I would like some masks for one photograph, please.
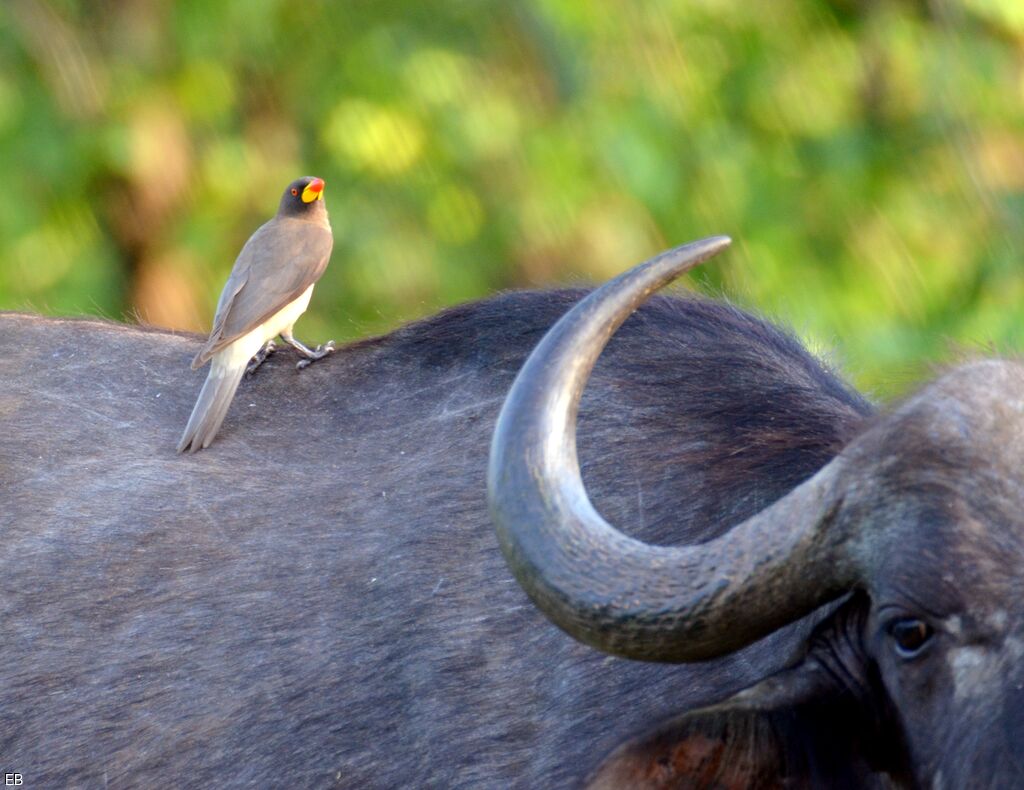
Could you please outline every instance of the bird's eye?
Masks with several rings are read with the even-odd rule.
[[[298,189],[293,187],[292,189],[291,187],[291,193],[293,196],[297,196],[298,194]]]
[[[904,618],[895,621],[888,626],[888,633],[895,643],[895,650],[900,657],[906,659],[914,658],[920,653],[930,640],[933,634],[933,629],[925,622],[916,618]]]

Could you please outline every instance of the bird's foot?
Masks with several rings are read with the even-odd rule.
[[[289,331],[281,335],[284,340],[295,349],[298,353],[304,357],[296,366],[298,370],[302,370],[314,362],[326,356],[335,350],[335,346],[334,341],[329,341],[319,346],[314,350],[310,349],[291,335]]]
[[[315,350],[310,351],[309,356],[299,361],[296,365],[297,370],[303,370],[314,362],[325,357],[335,350],[335,342],[332,340],[318,346]]]
[[[247,367],[246,372],[246,376],[252,376],[268,357],[276,351],[277,347],[273,340],[269,340],[254,356]]]

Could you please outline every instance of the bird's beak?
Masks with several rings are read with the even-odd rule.
[[[301,196],[303,202],[308,203],[322,198],[323,191],[325,184],[324,180],[319,178],[314,178],[304,189]]]

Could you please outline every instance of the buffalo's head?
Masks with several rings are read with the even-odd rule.
[[[721,657],[813,612],[821,621],[793,666],[720,704],[662,724],[612,755],[594,780],[597,785],[726,786],[880,781],[953,787],[1024,785],[1024,375],[1024,366],[1008,361],[975,362],[950,372],[868,427],[816,475],[764,510],[710,542],[695,546],[655,547],[626,536],[599,516],[587,497],[576,456],[575,422],[579,400],[595,361],[614,331],[650,294],[729,243],[716,237],[671,251],[630,271],[583,300],[550,331],[526,363],[507,398],[495,432],[489,475],[490,504],[502,549],[519,582],[548,617],[575,638],[609,653],[639,661],[686,662]]]

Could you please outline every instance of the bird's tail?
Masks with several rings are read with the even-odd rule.
[[[212,362],[211,369],[201,391],[177,448],[179,453],[187,450],[193,452],[208,447],[213,440],[223,421],[246,368],[245,361],[233,365],[227,360],[221,360],[215,357]]]

